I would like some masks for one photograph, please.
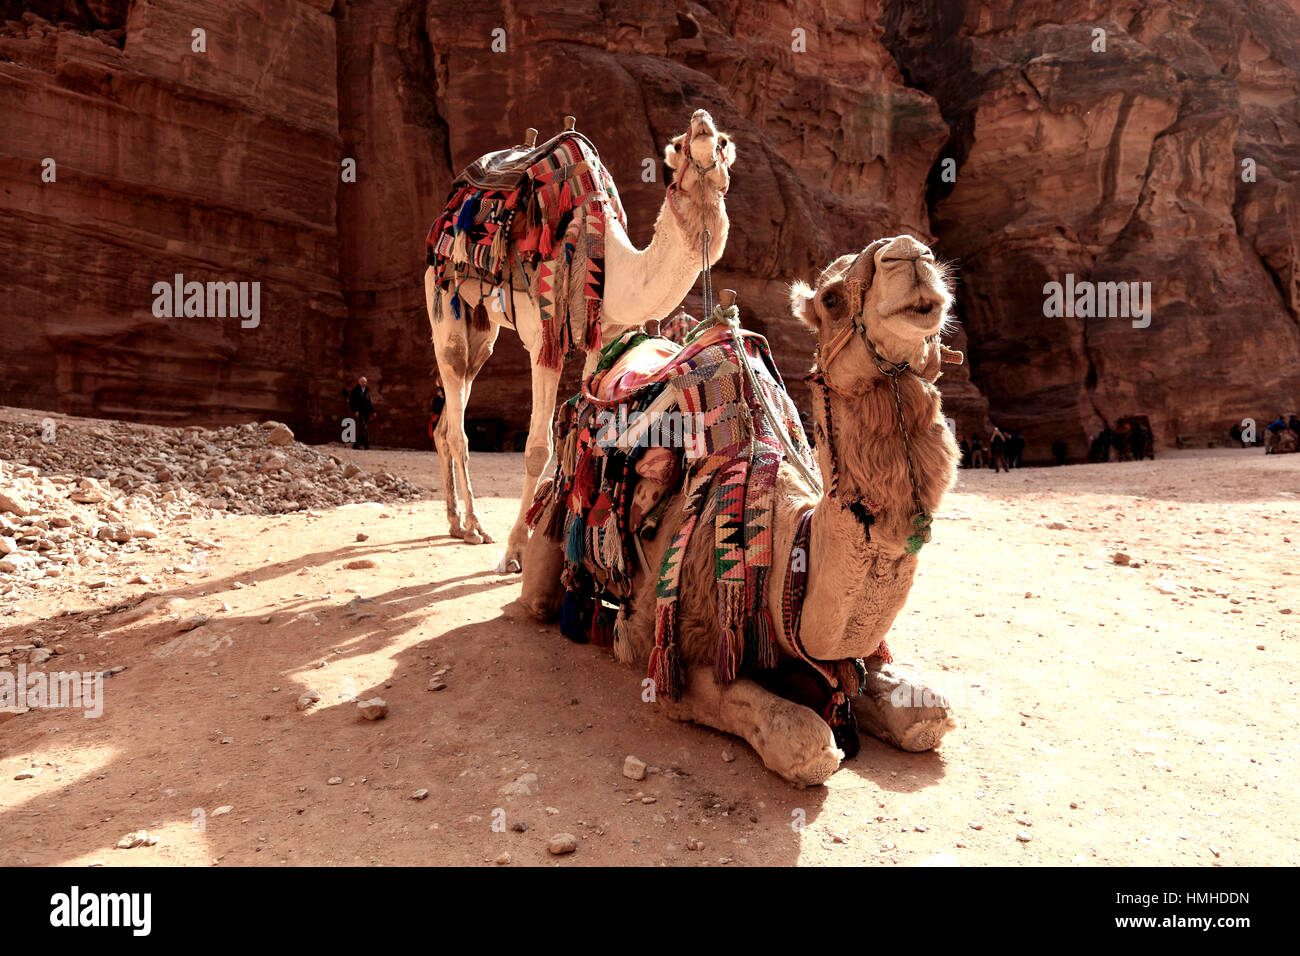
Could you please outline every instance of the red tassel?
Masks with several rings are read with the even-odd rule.
[[[600,300],[589,300],[587,308],[587,325],[586,346],[589,351],[598,351],[603,347],[602,336],[602,330],[600,322]]]
[[[884,640],[882,640],[875,652],[871,655],[870,660],[878,660],[883,663],[892,663],[894,659],[890,650]]]

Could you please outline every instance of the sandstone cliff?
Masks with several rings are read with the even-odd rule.
[[[810,2],[541,0],[529,5],[445,0],[149,0],[3,2],[0,32],[0,242],[5,268],[0,307],[10,337],[0,359],[0,402],[157,421],[229,422],[278,417],[315,440],[338,438],[344,382],[367,373],[381,410],[375,440],[422,444],[432,362],[421,287],[424,232],[440,208],[453,172],[480,153],[516,141],[528,125],[551,134],[569,112],[596,142],[621,188],[634,241],[646,242],[663,195],[661,145],[701,105],[735,136],[740,154],[729,202],[734,228],[716,283],[739,289],[747,322],[765,333],[797,390],[811,344],[786,313],[784,285],[880,235],[911,231],[960,263],[959,302],[971,364],[944,376],[948,408],[967,433],[993,420],[1025,431],[1032,461],[1062,437],[1079,457],[1088,431],[1125,413],[1151,414],[1160,443],[1214,439],[1233,419],[1275,413],[1300,397],[1300,281],[1297,277],[1300,17],[1278,0],[1204,0],[1188,3],[908,0]],[[1149,328],[1110,318],[1044,317],[1043,286],[1071,274],[1080,281],[1150,281],[1153,301]],[[248,329],[237,319],[155,317],[151,288],[180,272],[187,280],[260,282],[261,323]],[[529,394],[526,358],[507,330],[471,401],[471,415],[524,426]],[[55,160],[56,181],[43,182],[44,159]]]

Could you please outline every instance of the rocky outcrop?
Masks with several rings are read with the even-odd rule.
[[[1292,407],[1300,396],[1300,333],[1295,266],[1297,173],[1300,139],[1294,103],[1300,92],[1300,19],[1292,9],[1269,0],[1172,4],[1026,2],[1009,7],[995,3],[890,0],[885,13],[886,40],[910,81],[936,98],[954,134],[943,152],[956,181],[945,181],[943,159],[930,178],[938,250],[960,262],[962,316],[971,345],[975,383],[988,399],[995,422],[1022,430],[1030,442],[1026,458],[1044,460],[1058,438],[1080,459],[1088,434],[1126,414],[1149,414],[1160,445],[1222,441],[1231,422]],[[1150,283],[1150,319],[1046,313],[1044,286],[1065,283]]]
[[[1200,0],[1191,4],[1033,0],[1010,5],[973,0],[575,2],[539,0],[529,5],[449,0],[154,0],[41,1],[0,6],[0,119],[5,129],[0,247],[10,268],[0,298],[11,332],[0,362],[0,402],[149,421],[223,423],[276,418],[311,440],[338,439],[346,409],[340,389],[365,373],[381,413],[372,434],[379,443],[423,444],[434,360],[422,301],[423,239],[456,169],[536,126],[547,136],[571,113],[595,141],[621,188],[634,241],[646,243],[663,194],[662,145],[700,105],[736,138],[740,155],[728,203],[734,226],[715,284],[738,289],[746,322],[768,335],[798,398],[811,342],[787,314],[785,284],[880,236],[910,231],[959,263],[959,306],[970,363],[944,375],[946,407],[966,435],[994,420],[1029,437],[1028,459],[1044,459],[1057,438],[1082,458],[1087,433],[1124,414],[1150,414],[1160,443],[1211,441],[1235,419],[1289,410],[1300,393],[1300,287],[1295,258],[1300,233],[1297,14],[1278,0]],[[470,418],[500,419],[507,433],[525,427],[530,394],[526,356],[507,330],[471,401]],[[1151,282],[1151,322],[1045,313],[1045,284],[1075,282]],[[155,283],[185,281],[260,283],[260,318],[155,315]]]

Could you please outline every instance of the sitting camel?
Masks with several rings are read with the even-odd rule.
[[[623,650],[616,636],[613,645],[620,659],[649,661],[657,699],[675,719],[689,720],[744,737],[771,770],[799,786],[821,785],[856,748],[857,740],[838,735],[819,708],[838,692],[864,730],[904,750],[931,750],[954,724],[945,699],[893,670],[883,638],[906,601],[934,510],[955,479],[959,451],[944,421],[936,386],[941,362],[961,359],[937,341],[947,327],[952,299],[946,272],[926,246],[908,235],[874,242],[859,254],[842,256],[822,272],[814,290],[799,282],[792,290],[793,313],[817,335],[814,373],[817,480],[799,454],[785,454],[776,473],[769,567],[757,612],[775,629],[775,654],[750,661],[748,647],[730,646],[713,583],[723,556],[712,535],[690,535],[681,561],[675,648],[665,649],[655,611],[663,593],[659,569],[678,542],[673,534],[698,506],[698,492],[671,485],[657,534],[635,545],[641,559],[630,562]],[[538,528],[528,544],[521,601],[539,619],[551,619],[568,598],[560,582],[573,580],[564,547]],[[797,690],[819,673],[827,681],[821,698]],[[666,692],[663,682],[680,665],[680,699]],[[781,679],[782,667],[795,672],[795,681]]]
[[[717,129],[707,110],[695,111],[688,130],[666,145],[665,162],[673,172],[649,245],[640,251],[628,239],[614,187],[585,138],[572,149],[583,161],[559,168],[561,175],[577,170],[564,188],[563,202],[576,204],[572,221],[568,212],[534,202],[529,208],[546,230],[559,233],[541,237],[541,249],[571,247],[571,272],[582,268],[587,273],[574,281],[564,272],[549,276],[540,267],[529,276],[525,264],[536,262],[537,237],[517,227],[501,229],[501,248],[492,252],[519,268],[503,282],[476,269],[473,250],[459,249],[455,265],[435,269],[438,252],[431,234],[430,264],[425,277],[426,300],[438,365],[446,393],[445,411],[435,435],[452,535],[472,544],[494,541],[477,516],[470,480],[465,411],[473,381],[491,354],[501,325],[513,326],[531,359],[532,403],[520,509],[496,571],[520,571],[528,532],[524,514],[552,454],[552,422],[564,355],[556,340],[588,349],[587,372],[594,366],[601,342],[612,340],[614,331],[667,317],[689,292],[701,270],[705,249],[711,266],[723,255],[729,224],[724,202],[735,157],[735,143]],[[558,304],[561,312],[584,294],[594,302],[574,306],[596,320],[586,335],[548,329],[543,307]],[[577,216],[597,221],[598,247],[572,241],[565,225],[590,233]],[[450,226],[466,205],[455,189],[444,220],[449,249],[455,249]],[[464,495],[465,513],[462,519],[459,496]],[[474,164],[483,167],[493,153]]]

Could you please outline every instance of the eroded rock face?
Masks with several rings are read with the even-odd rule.
[[[0,7],[0,111],[8,176],[0,195],[0,250],[9,266],[0,301],[10,334],[0,361],[0,403],[166,422],[284,421],[305,440],[338,439],[347,410],[339,389],[365,373],[379,409],[373,441],[424,445],[434,359],[422,297],[423,239],[456,171],[480,153],[517,141],[529,125],[550,136],[573,113],[618,181],[634,242],[647,244],[664,194],[662,146],[701,105],[736,139],[739,155],[728,203],[733,229],[714,284],[738,289],[746,323],[767,335],[798,399],[813,343],[787,313],[786,284],[879,237],[908,231],[959,263],[959,305],[970,364],[944,374],[945,408],[966,435],[995,420],[1029,438],[1028,460],[1042,460],[1059,437],[1081,458],[1087,433],[1124,414],[1150,414],[1160,443],[1215,438],[1236,417],[1272,415],[1297,400],[1300,290],[1295,261],[1300,232],[1297,14],[1276,1],[1173,3],[952,0],[763,3],[537,0],[528,6],[434,0],[249,0],[42,2]],[[1075,279],[1152,282],[1152,322],[1043,316],[1045,283]],[[155,317],[153,286],[180,273],[189,281],[260,282],[260,323],[249,329],[239,318]],[[526,427],[530,390],[526,355],[507,329],[471,400],[470,418],[501,418],[508,432]],[[57,162],[57,181],[41,182],[45,157]],[[1254,161],[1255,182],[1242,182],[1242,160]],[[194,52],[194,29],[205,29],[205,52]],[[1105,30],[1106,51],[1094,51],[1095,29]]]
[[[1296,175],[1300,162],[1300,136],[1294,104],[1300,93],[1300,17],[1285,5],[1269,2],[1172,4],[1037,2],[1014,4],[889,1],[885,17],[887,41],[912,81],[938,99],[955,134],[944,154],[957,162],[955,184],[931,177],[937,250],[960,260],[962,316],[971,346],[975,381],[1002,427],[1022,429],[1029,441],[1027,460],[1047,460],[1052,442],[1065,440],[1073,458],[1084,456],[1086,435],[1126,414],[1149,414],[1159,444],[1222,442],[1231,423],[1290,407],[1300,394],[1296,259]],[[1069,275],[1076,281],[1151,283],[1150,325],[1115,317],[1047,317],[1043,287]],[[1254,160],[1256,182],[1242,182],[1245,159]]]

